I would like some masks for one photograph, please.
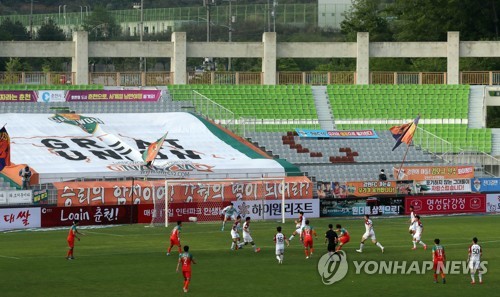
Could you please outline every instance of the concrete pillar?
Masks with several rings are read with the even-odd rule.
[[[72,72],[75,73],[75,80],[72,84],[84,85],[89,84],[89,65],[88,60],[89,57],[88,32],[84,31],[77,31],[73,32],[74,52],[72,56]]]
[[[357,32],[357,53],[356,66],[357,78],[356,83],[364,85],[365,84],[369,84],[370,78],[369,80],[370,75],[369,68],[369,32]]]
[[[185,32],[173,32],[171,38],[173,45],[173,55],[171,59],[171,68],[170,70],[173,74],[173,81],[172,79],[173,84],[187,84],[187,41]]]
[[[460,39],[459,32],[448,32],[447,49],[447,84],[459,84],[460,82],[459,62],[460,52]]]
[[[277,55],[277,37],[276,32],[265,32],[263,35],[263,51],[262,64],[263,80],[263,84],[268,85],[276,85]]]

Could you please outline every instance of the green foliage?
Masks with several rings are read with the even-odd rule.
[[[344,35],[345,33],[347,41],[356,41],[358,31],[359,32],[370,32],[370,41],[388,41],[392,40],[392,34],[387,21],[384,16],[385,14],[382,8],[382,0],[353,0],[351,9],[345,13],[345,19],[341,24],[341,30]]]
[[[26,28],[19,22],[18,21],[14,22],[11,21],[10,18],[6,18],[0,25],[0,40],[3,41],[8,41],[12,40],[21,41],[25,41],[30,40],[30,37],[28,32]]]
[[[253,222],[251,226],[252,236],[258,246],[262,249],[260,253],[254,253],[251,247],[247,246],[241,250],[231,251],[230,223],[226,224],[226,231],[220,232],[220,223],[183,223],[181,242],[188,245],[197,263],[192,266],[192,279],[189,294],[182,293],[183,275],[175,272],[178,259],[176,247],[170,256],[166,256],[166,250],[169,244],[169,234],[172,227],[144,228],[144,225],[126,225],[100,229],[79,229],[87,234],[75,243],[75,260],[65,260],[67,228],[58,230],[8,232],[0,233],[0,283],[4,297],[29,296],[69,296],[76,297],[101,296],[139,296],[158,297],[187,295],[208,297],[217,296],[288,296],[292,297],[345,295],[354,296],[378,295],[383,296],[434,296],[447,297],[478,296],[496,296],[500,288],[497,273],[500,268],[500,255],[496,252],[498,244],[497,232],[500,216],[452,216],[448,217],[423,217],[425,228],[422,240],[430,246],[425,252],[420,245],[413,251],[406,218],[373,218],[377,238],[385,247],[385,254],[368,239],[362,254],[355,253],[364,230],[363,218],[351,219],[341,218],[311,219],[311,224],[318,233],[313,257],[306,260],[300,240],[296,236],[285,250],[284,263],[280,265],[275,258],[275,249],[273,238],[277,226],[282,226],[286,237],[295,229],[292,219],[283,224],[273,221]],[[409,268],[411,261],[432,261],[430,249],[434,238],[439,238],[446,251],[447,260],[466,261],[467,250],[473,236],[477,236],[483,249],[483,260],[489,261],[483,285],[470,286],[470,274],[448,275],[446,285],[432,283],[432,272],[428,271],[424,274],[366,274],[363,270],[357,275],[353,261],[397,261],[400,266],[405,261]],[[317,269],[319,259],[326,251],[323,235],[329,223],[340,224],[351,232],[351,241],[344,248],[349,263],[349,272],[343,280],[329,286],[323,284]]]
[[[37,32],[35,40],[40,41],[65,41],[66,37],[62,29],[58,26],[57,25],[54,20],[50,19],[48,21],[41,26]]]
[[[108,9],[102,6],[98,6],[93,9],[92,14],[85,21],[83,25],[83,30],[87,31],[89,36],[89,40],[94,41],[111,40],[115,40],[119,39],[122,35],[121,27],[112,16],[109,12]]]

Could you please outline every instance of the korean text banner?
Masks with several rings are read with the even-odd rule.
[[[431,195],[407,196],[405,200],[405,213],[409,215],[409,207],[413,206],[416,213],[428,215],[435,214],[447,214],[470,213],[482,213],[486,212],[486,195],[482,194],[455,194],[453,195]]]
[[[296,131],[300,137],[311,138],[326,138],[347,139],[351,139],[353,138],[358,139],[375,138],[379,137],[373,129],[361,130],[337,130],[333,131],[321,130],[317,130],[301,129],[295,128]]]
[[[35,102],[37,101],[37,97],[35,92],[33,91],[0,91],[0,102]]]
[[[493,192],[500,193],[500,178],[475,178],[471,180],[473,187],[472,191],[477,192],[485,193],[488,192]]]
[[[97,102],[98,101],[154,101],[154,102],[158,101],[161,95],[161,90],[93,90],[81,91],[68,91],[66,95],[66,101],[70,102],[79,101]]]
[[[469,193],[471,192],[471,179],[440,179],[437,180],[414,181],[415,185],[415,193],[458,193],[462,192]]]
[[[9,127],[9,133],[11,140],[11,161],[15,164],[27,164],[37,172],[42,183],[80,178],[113,178],[127,176],[148,176],[152,178],[177,178],[196,177],[211,178],[239,176],[249,177],[256,176],[285,176],[284,168],[273,159],[252,155],[247,155],[245,151],[241,151],[212,133],[204,123],[191,114],[182,112],[169,113],[93,114],[88,115],[68,114],[3,114],[2,119]],[[141,154],[153,142],[163,136],[167,131],[168,135],[159,151],[153,167],[146,167]]]
[[[398,189],[396,181],[354,181],[352,182],[346,182],[347,195],[350,196],[361,197],[365,197],[381,195],[394,195],[398,194]]]
[[[393,167],[393,176],[401,180],[421,180],[444,179],[453,179],[474,178],[474,166],[404,166],[398,175],[399,168]]]
[[[137,180],[135,181],[105,181],[83,182],[57,182],[53,184],[57,191],[58,206],[116,205],[135,204],[152,204],[154,199],[162,202],[165,198],[165,184],[163,180],[149,181]],[[202,184],[186,180],[179,184],[175,184],[169,187],[170,202],[218,202],[239,200],[276,199],[281,198],[282,192],[281,185],[276,181],[270,180],[262,182],[206,182]],[[287,177],[285,181],[285,199],[312,199],[313,186],[309,179],[303,176]]]
[[[274,219],[278,220],[282,218],[283,209],[281,200],[259,200],[257,201],[238,201],[234,202],[234,206],[242,217],[242,218],[249,217],[253,219]],[[300,211],[303,211],[306,218],[320,218],[319,205],[319,199],[301,199],[299,200],[286,200],[284,209],[285,217],[289,219],[298,217]]]
[[[74,220],[79,220],[79,225],[99,225],[122,224],[126,224],[135,223],[136,216],[130,205],[112,205],[108,206],[96,206],[74,207],[41,207],[41,227],[67,226],[71,226]]]
[[[188,222],[190,217],[196,217],[198,221],[220,221],[223,208],[229,205],[229,202],[197,202],[193,203],[173,203],[169,204],[169,221],[173,222],[179,221]],[[152,220],[152,216],[154,212],[154,205],[150,204],[142,204],[137,206],[138,212],[138,223],[150,223]],[[164,211],[160,209],[156,216],[155,220],[160,221],[164,221],[165,216]]]
[[[379,197],[375,198],[359,198],[337,199],[320,199],[320,213],[321,217],[353,216],[372,215],[398,215],[403,213],[403,206],[404,208],[403,198],[385,197]]]
[[[40,208],[0,208],[0,230],[20,229],[33,228],[40,228],[41,224]]]

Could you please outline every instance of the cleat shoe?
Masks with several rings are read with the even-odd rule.
[[[424,245],[423,249],[424,247],[424,250],[427,250],[427,245]]]
[[[254,251],[257,253],[258,253],[262,250],[259,248],[258,248]]]
[[[443,278],[442,281],[443,284],[446,284],[446,279]]]
[[[356,252],[361,253],[362,253],[362,250],[358,249],[357,248]]]
[[[183,289],[183,290],[186,294],[188,291],[188,289],[184,288]]]
[[[306,259],[309,259],[308,255],[307,257],[306,255]]]
[[[168,253],[165,255],[170,256],[170,253],[166,252]]]
[[[479,284],[483,284],[483,283],[482,279],[479,283]]]
[[[437,283],[437,280],[434,280],[433,283]]]
[[[383,246],[381,249],[382,253],[384,253],[385,248]]]
[[[416,247],[414,247],[410,249],[415,250],[416,250]]]
[[[472,286],[473,285],[477,283],[475,281],[471,281]]]

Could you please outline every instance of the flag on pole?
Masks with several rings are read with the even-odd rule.
[[[142,157],[144,161],[145,161],[147,166],[151,165],[153,162],[162,146],[165,139],[168,133],[168,132],[155,142],[151,143],[145,151],[143,152]]]
[[[9,135],[4,126],[0,131],[0,171],[1,171],[5,168],[3,167],[9,166],[11,165],[10,158],[10,139]]]
[[[398,126],[394,126],[389,129],[396,140],[396,143],[392,149],[393,152],[401,143],[405,143],[408,145],[410,145],[417,127],[420,118],[419,114],[412,122],[408,123]]]

